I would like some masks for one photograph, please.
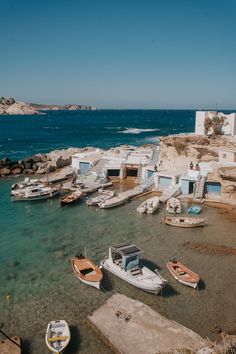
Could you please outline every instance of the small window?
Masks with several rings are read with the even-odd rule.
[[[225,159],[226,158],[226,154],[223,154],[223,158]]]

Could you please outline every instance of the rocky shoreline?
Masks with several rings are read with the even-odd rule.
[[[34,115],[45,114],[41,111],[50,110],[56,111],[61,110],[67,110],[71,111],[80,110],[96,110],[96,108],[91,106],[81,105],[76,104],[58,105],[48,105],[31,103],[27,103],[16,101],[14,98],[10,97],[1,97],[0,100],[0,115]]]
[[[4,178],[12,176],[23,175],[44,174],[49,173],[70,165],[72,156],[74,153],[88,150],[88,148],[83,149],[70,147],[71,148],[59,150],[55,150],[49,153],[45,154],[35,154],[31,157],[27,157],[21,160],[11,160],[7,157],[3,158],[0,162],[0,178]]]

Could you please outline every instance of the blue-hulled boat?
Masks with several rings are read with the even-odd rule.
[[[202,210],[203,209],[199,206],[195,205],[193,206],[192,206],[188,209],[188,213],[193,214],[200,214]]]

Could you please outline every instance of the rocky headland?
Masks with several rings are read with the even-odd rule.
[[[31,103],[27,103],[16,101],[14,98],[10,97],[1,97],[0,100],[0,115],[31,115],[44,114],[40,111],[53,110],[53,111],[64,110],[74,111],[79,110],[96,110],[96,108],[91,106],[81,105],[76,104],[58,105],[48,105]]]
[[[0,100],[0,115],[34,115],[41,114],[41,112],[39,111],[34,107],[30,104],[22,102],[16,101],[15,100],[15,99],[11,97],[7,98],[5,97],[1,97]]]

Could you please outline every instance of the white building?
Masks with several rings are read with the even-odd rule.
[[[219,150],[219,162],[222,163],[236,163],[236,149],[222,148],[220,149]]]
[[[205,119],[208,118],[212,119],[214,116],[223,117],[225,118],[225,123],[223,127],[222,128],[222,133],[225,135],[235,136],[236,134],[236,113],[227,114],[221,113],[223,112],[209,111],[196,111],[195,128],[195,134],[200,135],[205,135],[205,129],[204,122],[205,124]]]

